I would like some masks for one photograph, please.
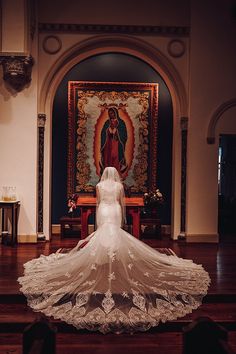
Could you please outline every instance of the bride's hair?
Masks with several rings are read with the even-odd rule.
[[[106,167],[103,172],[103,173],[101,177],[101,181],[108,181],[106,180],[111,181],[120,182],[121,184],[121,179],[118,172],[115,167]]]

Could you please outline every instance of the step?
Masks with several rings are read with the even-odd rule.
[[[132,335],[126,334],[108,334],[104,335],[97,332],[90,332],[82,333],[78,331],[74,333],[67,334],[59,333],[56,334],[56,354],[73,354],[77,353],[84,354],[118,354],[122,353],[137,354],[155,354],[159,353],[166,354],[182,354],[182,333],[155,333],[155,334],[147,332],[140,333],[136,333]],[[0,354],[7,353],[22,354],[22,334],[3,333],[5,334],[0,334]]]
[[[122,353],[137,354],[155,354],[159,353],[164,354],[182,354],[183,350],[182,349],[183,342],[182,333],[178,332],[157,333],[145,332],[136,333],[132,335],[126,334],[108,334],[104,335],[98,332],[84,332],[78,331],[74,333],[67,334],[63,333],[56,333],[56,354],[73,354],[77,353],[82,354],[118,354]],[[22,334],[16,333],[4,333],[0,335],[0,354],[12,353],[17,354],[22,354]],[[235,352],[236,349],[236,332],[229,332],[228,337],[228,343]]]
[[[221,325],[230,331],[236,331],[236,303],[215,304],[213,303],[204,303],[196,310],[182,318],[165,323],[161,323],[159,326],[152,329],[149,331],[160,332],[164,331],[169,332],[175,332],[182,331],[182,328],[198,317],[209,317],[217,323]],[[12,304],[14,303],[0,303],[0,332],[22,332],[26,326],[35,320],[43,316],[40,312],[34,312],[24,303]],[[54,324],[57,328],[58,332],[66,333],[66,332],[70,333],[77,332],[76,328],[61,321],[50,318],[50,322]]]

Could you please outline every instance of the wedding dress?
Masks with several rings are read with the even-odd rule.
[[[161,322],[172,320],[185,315],[200,306],[202,298],[206,294],[210,281],[209,275],[202,266],[194,263],[190,260],[182,259],[174,255],[165,255],[153,249],[123,230],[121,226],[125,213],[123,202],[123,187],[119,180],[119,175],[115,168],[110,167],[105,169],[101,181],[97,186],[98,203],[96,212],[97,230],[85,239],[80,241],[69,253],[54,253],[47,256],[43,255],[26,263],[24,275],[17,279],[21,285],[21,291],[26,295],[29,305],[34,311],[38,311],[71,324],[78,329],[98,330],[103,333],[112,332],[118,333],[125,332],[145,331]]]

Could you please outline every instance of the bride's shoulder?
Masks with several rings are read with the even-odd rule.
[[[119,190],[123,190],[124,188],[122,183],[120,182],[116,182],[116,185]]]
[[[102,188],[102,182],[98,182],[100,183],[97,183],[96,188],[97,191],[101,192]]]
[[[117,181],[113,181],[107,180],[105,181],[100,181],[96,186],[97,188],[101,188],[103,186],[112,186],[122,189],[123,187],[122,183],[121,183]]]

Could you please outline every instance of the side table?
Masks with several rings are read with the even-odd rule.
[[[16,242],[17,244],[18,226],[18,218],[20,205],[20,201],[16,200],[17,201],[6,201],[0,200],[0,209],[2,209],[2,234],[3,236],[3,232],[7,230],[7,219],[5,213],[6,210],[10,210],[11,218],[10,216],[11,224],[11,240],[10,244],[13,246]]]

